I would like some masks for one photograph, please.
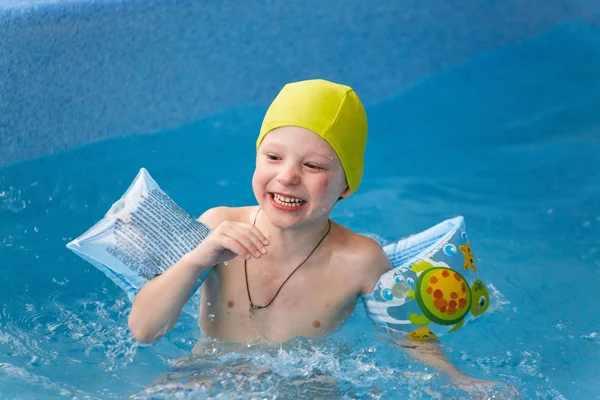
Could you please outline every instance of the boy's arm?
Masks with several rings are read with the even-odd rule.
[[[420,361],[430,367],[434,368],[438,371],[447,375],[453,382],[461,384],[475,384],[484,382],[470,376],[460,370],[447,360],[439,343],[437,340],[425,341],[417,341],[401,338],[397,338],[396,344],[403,348],[410,356]]]
[[[253,225],[246,223],[230,221],[227,209],[223,207],[218,207],[206,211],[199,220],[211,228],[211,233],[193,250],[186,254],[176,263],[159,276],[146,283],[135,297],[129,317],[129,327],[138,342],[151,343],[157,340],[169,332],[177,322],[184,306],[192,294],[192,290],[200,277],[213,266],[238,256],[259,258],[263,254],[261,248],[266,253],[268,242],[262,233]]]
[[[196,256],[197,248],[185,255],[181,259],[162,274],[152,279],[143,286],[134,299],[128,321],[128,327],[138,342],[148,344],[157,340],[169,332],[177,322],[184,306],[191,296],[193,287],[203,273],[213,265],[209,263],[198,262],[201,257]],[[220,224],[223,212],[217,208],[208,210],[198,219],[212,229]]]
[[[194,285],[200,277],[211,265],[202,265],[196,262],[193,254],[189,253],[182,257],[179,261],[162,274],[146,283],[137,294],[132,305],[128,320],[128,327],[138,342],[149,344],[157,340],[169,332],[177,322],[184,306],[191,296]]]

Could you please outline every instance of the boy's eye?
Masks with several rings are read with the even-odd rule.
[[[324,168],[318,165],[311,163],[306,163],[305,165],[311,169],[320,170],[324,170]]]
[[[274,154],[266,154],[266,157],[270,160],[278,160],[279,158],[280,157]]]

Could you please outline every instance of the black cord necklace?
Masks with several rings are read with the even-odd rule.
[[[310,257],[317,249],[330,232],[331,228],[331,222],[328,218],[328,228],[326,232],[320,240],[315,247],[309,254],[290,274],[283,282],[271,300],[267,304],[263,305],[255,305],[252,301],[249,287],[249,283],[247,271],[247,261],[248,260],[244,259],[244,268],[246,285],[249,304],[250,319],[252,315],[252,310],[255,310],[267,308],[275,299],[285,284],[291,277]],[[254,218],[253,225],[255,225],[258,215],[261,209],[259,209]]]

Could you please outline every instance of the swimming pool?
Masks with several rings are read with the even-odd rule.
[[[364,182],[358,193],[335,207],[333,219],[385,243],[429,227],[444,218],[464,214],[478,265],[502,296],[502,307],[446,339],[444,347],[450,359],[465,371],[480,378],[512,384],[524,398],[599,398],[600,313],[596,309],[595,289],[600,286],[600,64],[600,30],[584,23],[567,23],[528,40],[481,54],[382,100],[369,102],[370,131]],[[373,330],[360,305],[348,325],[324,341],[299,340],[276,348],[229,348],[213,343],[204,343],[201,356],[188,356],[200,332],[193,318],[187,315],[169,336],[150,348],[137,346],[126,328],[129,304],[124,294],[104,275],[66,250],[64,245],[99,219],[128,186],[140,167],[146,167],[164,190],[193,216],[214,205],[234,206],[253,203],[250,181],[254,159],[253,145],[266,107],[229,106],[195,122],[155,134],[116,138],[0,168],[0,259],[2,263],[0,346],[0,395],[4,398],[165,398],[182,397],[264,398],[327,397],[370,398],[467,398],[471,395],[451,387],[440,375],[415,362]],[[498,396],[508,393],[499,387]]]

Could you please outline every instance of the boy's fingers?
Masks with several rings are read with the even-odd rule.
[[[259,258],[263,253],[262,249],[263,247],[258,238],[246,230],[242,228],[228,232],[227,236],[235,240],[244,247],[244,249],[250,253],[253,257]]]
[[[269,244],[268,240],[260,230],[256,227],[252,225],[251,226],[252,231],[256,234],[256,235],[264,246]]]
[[[256,236],[259,241],[261,246],[266,245],[268,245],[268,240],[260,230],[255,226],[251,224],[247,223],[239,223],[237,226],[246,230],[246,232],[251,233],[255,236]]]
[[[246,251],[250,252],[254,257],[258,258],[262,255],[267,253],[266,245],[268,245],[268,241],[264,235],[256,227],[251,224],[245,223],[226,222],[221,225],[221,230],[220,232],[222,236],[231,238],[235,240],[244,247]]]
[[[266,245],[268,244],[266,237],[257,228],[250,224],[239,224],[238,227],[243,235],[245,235],[251,240],[258,251],[263,254],[267,253]]]
[[[254,227],[249,227],[251,228],[246,231],[247,236],[252,240],[256,247],[262,254],[266,254],[267,250],[265,246],[268,245],[268,242],[264,236],[258,229]]]
[[[250,252],[241,244],[236,240],[225,235],[222,239],[222,246],[227,249],[231,251],[239,256],[244,258],[248,260],[251,256]]]

